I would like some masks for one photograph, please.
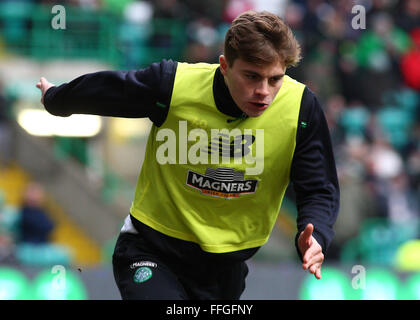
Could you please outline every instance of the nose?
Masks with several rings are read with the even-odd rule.
[[[268,90],[269,85],[267,80],[263,80],[261,81],[260,81],[255,89],[255,93],[256,95],[265,97],[269,95],[269,90]]]

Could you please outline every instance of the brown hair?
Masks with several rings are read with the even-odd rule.
[[[281,18],[276,15],[266,11],[259,12],[251,11],[246,11],[237,17],[232,23],[225,37],[224,54],[229,65],[232,66],[236,58],[241,58],[248,62],[259,64],[269,64],[278,59],[285,62],[285,67],[293,66],[297,65],[301,58],[301,51],[300,46],[289,27],[285,24]]]

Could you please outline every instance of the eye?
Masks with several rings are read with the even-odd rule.
[[[247,79],[254,80],[258,77],[257,76],[253,74],[247,74],[245,75]]]

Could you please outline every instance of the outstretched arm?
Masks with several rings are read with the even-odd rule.
[[[73,114],[91,114],[105,116],[136,118],[148,117],[158,126],[163,123],[168,111],[177,63],[172,61],[163,60],[162,62],[153,64],[147,68],[139,70],[121,71],[102,71],[83,75],[67,83],[55,86],[43,77],[37,85],[42,95],[41,100],[48,112],[58,116],[69,116]]]

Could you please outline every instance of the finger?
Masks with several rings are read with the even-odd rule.
[[[304,264],[303,267],[304,270],[308,270],[308,272],[313,273],[315,273],[317,264]]]
[[[303,268],[306,269],[310,267],[313,263],[313,257],[315,256],[316,252],[316,248],[312,247],[309,247],[304,253],[302,260],[303,264]]]
[[[44,89],[48,87],[50,84],[46,78],[42,77],[40,80],[42,88]]]
[[[311,245],[306,251],[304,254],[303,258],[303,262],[306,263],[310,260],[316,255],[322,252],[320,248],[317,246]]]
[[[314,275],[317,279],[321,279],[321,264],[317,264],[312,266],[311,267],[308,271],[312,274],[314,274]]]
[[[309,256],[305,258],[304,257],[303,264],[303,268],[306,269],[308,268],[315,263],[315,258],[314,260],[312,255],[310,256]]]
[[[316,271],[315,276],[317,279],[321,279],[321,267],[319,267]]]
[[[317,263],[313,265],[307,270],[312,274],[313,274],[318,278],[319,275],[320,277],[320,271],[322,263]]]
[[[312,224],[308,224],[305,228],[302,234],[301,233],[302,239],[303,241],[307,242],[308,245],[310,245],[310,241],[314,228]]]
[[[37,88],[41,89],[41,84],[39,81],[36,85]]]
[[[315,254],[308,260],[309,261],[303,263],[303,267],[305,270],[315,265],[322,264],[324,260],[324,256],[322,252],[320,252]]]
[[[311,245],[306,251],[304,254],[303,258],[303,262],[306,263],[308,262],[316,256],[322,254],[322,250],[319,246],[313,245]]]

